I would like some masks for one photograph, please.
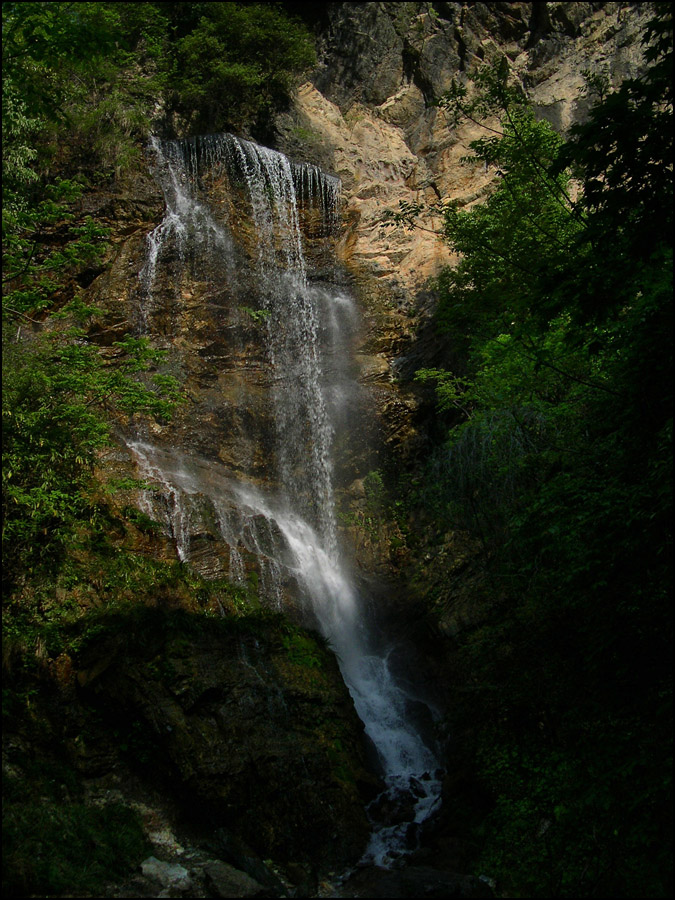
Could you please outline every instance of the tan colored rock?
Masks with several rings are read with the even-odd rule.
[[[468,70],[505,53],[514,73],[540,114],[563,132],[585,115],[590,101],[581,95],[585,70],[605,72],[612,85],[638,73],[643,62],[638,37],[650,13],[646,4],[609,3],[603,4],[579,3],[445,4],[445,11],[431,13],[425,4],[364,4],[341,4],[331,15],[332,27],[315,81],[299,87],[292,112],[279,120],[279,146],[287,153],[319,163],[342,178],[347,231],[341,247],[343,260],[355,274],[362,293],[376,297],[393,296],[408,307],[428,279],[454,258],[433,232],[442,229],[440,217],[428,217],[423,230],[381,229],[382,214],[388,209],[397,210],[400,203],[477,202],[489,188],[495,173],[465,162],[470,142],[486,133],[472,122],[453,129],[445,112],[432,103],[448,90],[453,79],[465,81]],[[390,93],[382,100],[382,92],[387,85]]]
[[[342,179],[345,202],[344,218],[353,225],[340,246],[341,256],[350,269],[363,269],[381,282],[385,289],[397,295],[402,285],[408,293],[420,289],[428,277],[452,259],[449,252],[433,232],[393,230],[381,226],[385,209],[398,210],[400,201],[434,203],[438,198],[430,184],[430,174],[425,163],[408,148],[401,124],[410,121],[412,114],[423,110],[423,98],[415,86],[404,88],[374,111],[357,103],[344,115],[311,84],[306,82],[297,92],[294,115],[303,128],[311,132],[327,157],[332,171]],[[429,222],[430,229],[440,227],[440,219]],[[287,126],[288,131],[301,126]]]

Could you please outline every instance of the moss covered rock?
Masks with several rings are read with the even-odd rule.
[[[182,820],[208,830],[223,828],[246,843],[263,858],[298,863],[325,870],[357,861],[370,832],[363,806],[378,785],[365,768],[362,728],[333,656],[319,637],[291,625],[281,616],[262,615],[223,619],[146,608],[128,616],[110,616],[109,626],[80,631],[66,666],[45,661],[32,673],[16,671],[10,679],[17,697],[38,696],[32,685],[40,682],[39,707],[14,704],[6,732],[8,765],[23,766],[20,757],[28,745],[36,758],[58,755],[83,779],[100,779],[121,769],[173,797]]]

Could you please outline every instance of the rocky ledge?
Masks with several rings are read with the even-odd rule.
[[[57,792],[60,805],[133,808],[141,815],[151,854],[161,862],[144,865],[143,875],[112,896],[175,896],[157,890],[179,890],[183,896],[257,896],[260,885],[280,896],[284,884],[261,860],[273,860],[298,880],[356,863],[370,834],[364,807],[380,787],[366,767],[362,728],[333,656],[319,637],[289,624],[282,616],[266,615],[222,618],[147,608],[79,623],[66,651],[44,653],[41,659],[9,659],[7,680],[16,696],[26,700],[25,708],[8,711],[4,729],[4,774],[16,789],[12,795],[21,806],[25,791],[35,783],[34,770],[50,771],[48,791]],[[179,842],[163,833],[175,826],[189,835],[195,858],[189,867],[176,851]],[[225,864],[247,873],[249,880],[232,873]]]

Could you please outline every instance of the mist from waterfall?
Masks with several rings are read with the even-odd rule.
[[[414,847],[413,831],[441,803],[437,759],[411,723],[407,711],[411,699],[391,672],[388,652],[377,652],[364,624],[363,600],[359,595],[340,544],[334,496],[334,439],[338,422],[349,417],[343,405],[354,389],[349,344],[358,316],[349,294],[333,285],[311,283],[307,275],[300,210],[313,209],[325,234],[334,232],[339,220],[340,182],[314,166],[293,164],[282,154],[230,135],[214,135],[181,141],[152,141],[153,169],[166,198],[166,217],[147,239],[146,263],[139,275],[143,307],[138,322],[140,330],[152,329],[155,281],[166,256],[182,267],[196,250],[213,260],[218,277],[236,279],[245,259],[246,277],[255,280],[257,308],[251,312],[263,326],[276,445],[269,452],[275,468],[270,490],[182,450],[156,446],[142,434],[128,441],[142,477],[162,488],[142,495],[146,513],[164,522],[181,560],[190,563],[190,534],[215,521],[220,537],[230,547],[229,576],[236,583],[245,577],[243,553],[258,559],[263,591],[273,608],[281,608],[288,583],[296,586],[305,609],[334,649],[357,711],[378,754],[390,801],[404,795],[414,800],[414,812],[402,821],[375,826],[365,860],[387,866]],[[243,222],[244,249],[235,260],[234,217]]]

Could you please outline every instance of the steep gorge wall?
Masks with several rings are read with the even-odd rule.
[[[425,328],[435,303],[428,283],[454,256],[434,232],[442,222],[430,217],[424,224],[428,231],[381,228],[383,212],[404,203],[430,204],[454,201],[465,207],[481,199],[489,188],[495,174],[464,162],[471,141],[486,135],[483,129],[470,121],[453,128],[448,113],[436,104],[456,79],[464,83],[470,72],[484,63],[504,55],[537,113],[562,132],[584,117],[590,101],[583,93],[585,71],[604,75],[614,87],[639,72],[643,63],[640,36],[650,14],[647,3],[329,3],[320,38],[320,62],[310,80],[299,88],[290,111],[278,118],[278,147],[293,158],[310,160],[342,179],[344,230],[338,251],[364,309],[366,326],[361,347],[362,378],[376,399],[385,444],[400,460],[412,457],[423,447],[424,438],[417,426],[418,399],[405,383],[418,367],[443,363],[443,351]]]
[[[434,307],[433,278],[454,256],[434,232],[441,224],[437,218],[424,223],[429,230],[382,227],[383,213],[401,203],[476,202],[489,190],[493,174],[461,161],[483,129],[470,122],[453,129],[446,112],[435,104],[455,79],[463,80],[479,64],[504,53],[538,113],[563,131],[583,116],[588,102],[581,93],[586,69],[606,74],[614,85],[639,71],[642,60],[639,36],[649,13],[641,3],[334,3],[327,6],[319,35],[319,63],[310,80],[297,89],[290,110],[278,117],[276,146],[292,160],[309,163],[338,176],[342,183],[342,223],[336,240],[327,241],[301,210],[311,282],[342,286],[358,300],[361,321],[355,332],[355,369],[362,391],[338,431],[340,469],[337,480],[346,527],[357,546],[357,562],[365,574],[390,573],[395,562],[386,543],[373,542],[357,523],[365,518],[363,480],[369,471],[412,464],[425,450],[424,409],[411,379],[417,367],[444,363],[447,351],[428,327]],[[192,276],[181,278],[169,257],[157,275],[148,323],[154,344],[168,352],[168,371],[182,382],[189,398],[168,427],[151,426],[149,437],[167,445],[178,444],[203,457],[216,460],[237,477],[245,472],[260,484],[270,477],[269,456],[263,448],[272,444],[272,428],[265,398],[269,385],[263,344],[264,323],[250,317],[251,286],[241,265],[234,279],[224,269],[215,294],[213,273],[194,260]],[[124,195],[92,199],[91,213],[113,227],[114,264],[89,289],[90,297],[108,310],[104,331],[91,337],[107,345],[137,326],[144,288],[138,276],[146,262],[148,233],[162,221],[162,193],[148,172],[133,176]],[[212,531],[194,536],[195,563],[206,575],[225,575],[229,562]],[[129,454],[120,452],[106,466],[128,471]],[[237,234],[244,248],[251,237],[242,223]]]
[[[490,186],[492,173],[461,162],[482,129],[471,123],[452,129],[445,111],[435,104],[455,78],[464,79],[474,66],[504,53],[539,113],[563,129],[584,116],[587,100],[580,94],[585,70],[603,72],[616,84],[639,71],[642,60],[639,37],[649,13],[642,4],[610,3],[442,3],[337,3],[328,5],[319,41],[319,64],[311,79],[298,88],[289,111],[277,117],[277,146],[293,160],[319,166],[342,180],[342,225],[328,240],[307,208],[300,207],[310,282],[350,292],[360,307],[360,320],[348,338],[355,352],[352,372],[360,384],[359,396],[349,394],[336,436],[339,525],[352,549],[353,563],[359,575],[384,581],[387,605],[405,605],[399,578],[407,557],[394,523],[373,521],[367,478],[369,472],[408,470],[425,457],[427,406],[412,379],[416,368],[444,363],[447,351],[429,325],[434,307],[433,276],[454,257],[433,231],[441,222],[429,221],[429,230],[382,229],[382,213],[405,202],[457,201],[464,206],[480,200]],[[166,371],[178,377],[188,397],[170,424],[146,426],[146,439],[170,451],[177,446],[199,458],[215,461],[230,477],[248,479],[255,485],[269,484],[274,440],[269,402],[270,376],[264,348],[264,322],[250,315],[258,302],[245,265],[213,272],[213,258],[195,256],[181,275],[170,253],[156,273],[150,309],[140,274],[147,262],[147,236],[162,220],[164,203],[159,185],[148,171],[133,174],[123,194],[89,198],[90,212],[113,228],[113,263],[88,289],[89,298],[107,309],[106,321],[90,335],[115,355],[113,341],[139,327],[141,314],[154,344],[168,353]],[[235,561],[211,513],[186,524],[191,566],[209,578],[231,577]],[[167,530],[162,539],[138,537],[146,553],[176,559],[176,535]],[[123,444],[106,459],[106,469],[119,475],[139,474],[132,455]],[[456,535],[443,550],[460,570],[472,553]],[[257,558],[242,548],[244,569],[262,584],[268,577]],[[252,255],[251,235],[243,219],[236,227],[243,262]],[[467,593],[458,585],[458,609],[448,627],[471,615]],[[237,201],[227,203],[214,185],[215,208],[230,215]],[[134,433],[134,423],[121,423],[121,433]],[[133,495],[119,496],[120,504],[135,502]],[[293,594],[292,584],[284,586],[287,602]]]

